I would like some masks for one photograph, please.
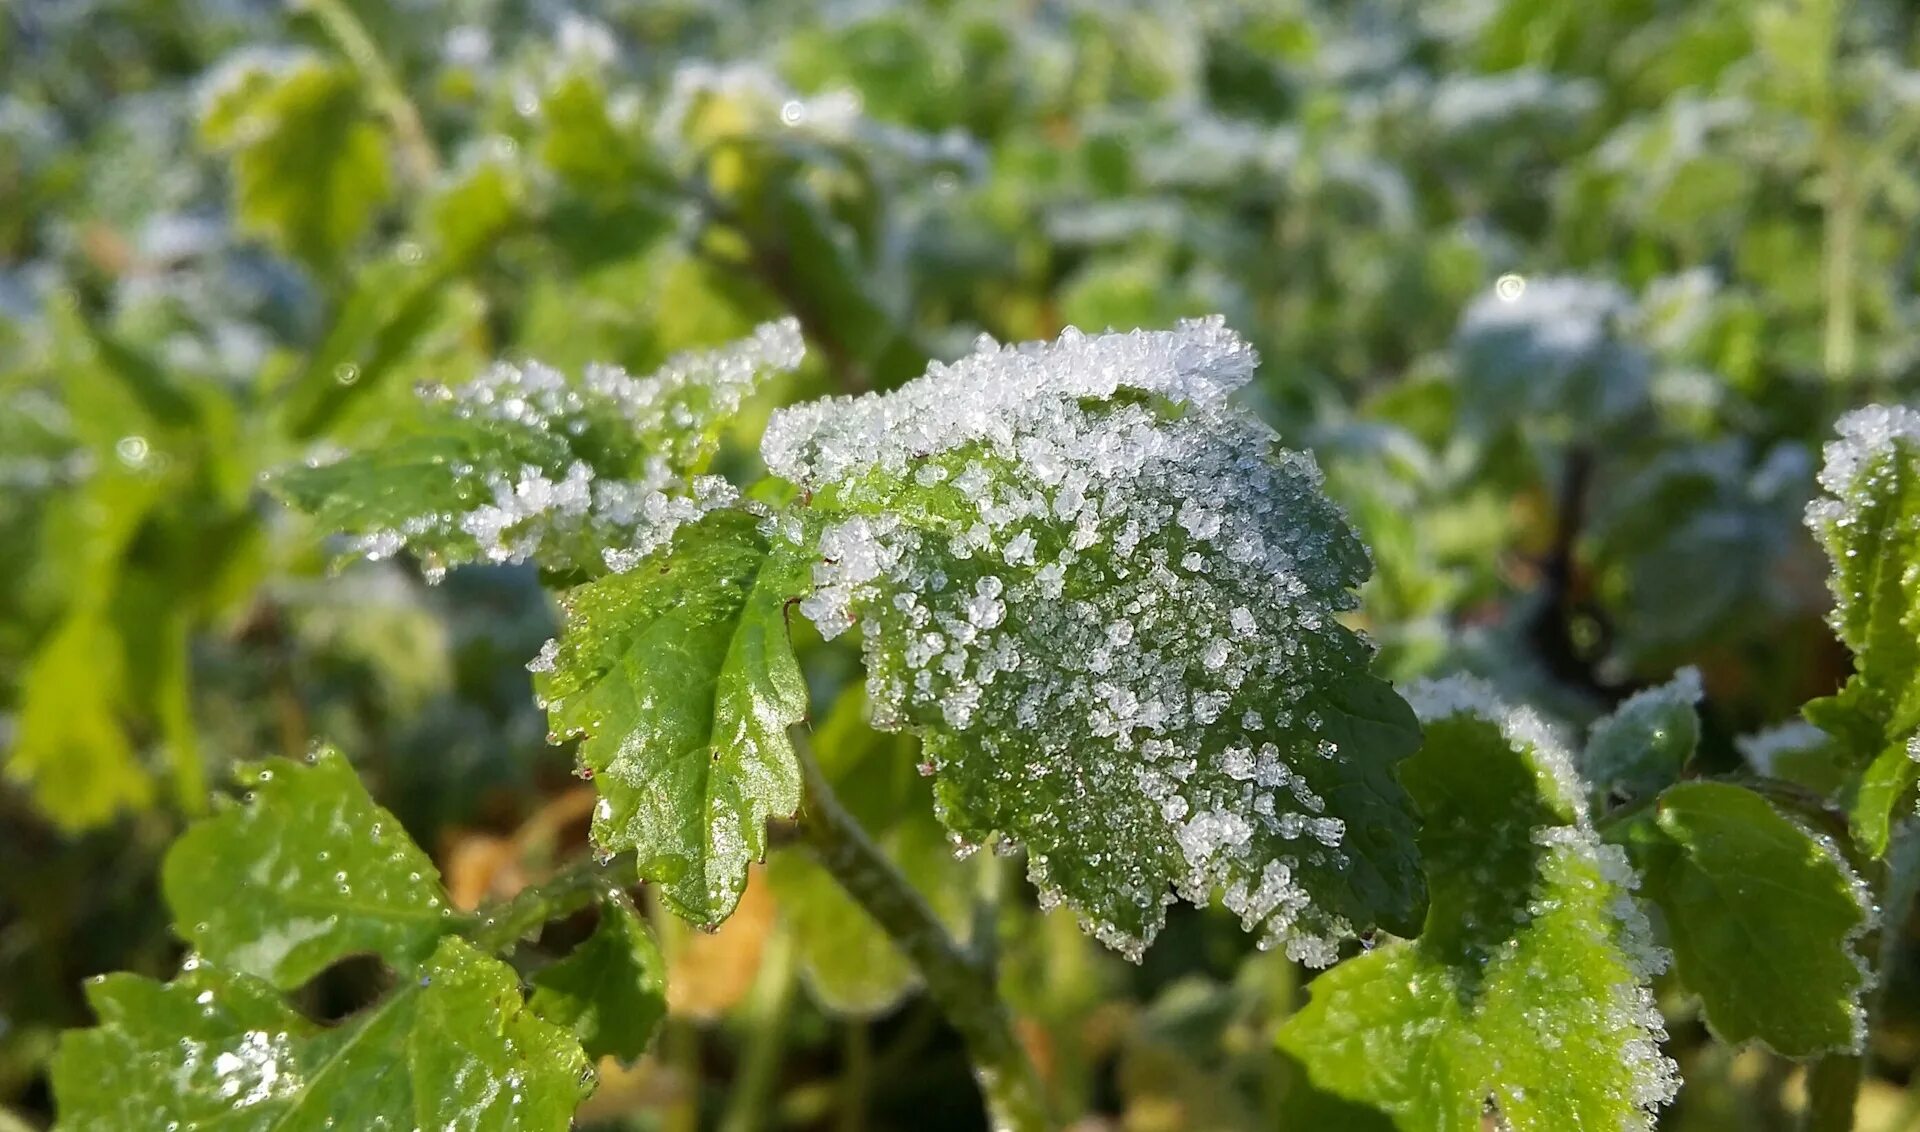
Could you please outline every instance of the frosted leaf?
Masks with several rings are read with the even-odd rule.
[[[1390,769],[1416,742],[1411,714],[1386,685],[1366,675],[1371,648],[1338,620],[1370,566],[1364,549],[1324,494],[1312,458],[1279,448],[1271,430],[1229,400],[1258,363],[1252,349],[1215,317],[1166,331],[1086,336],[1069,329],[1056,343],[992,344],[885,395],[833,399],[777,412],[762,442],[767,466],[810,492],[809,519],[819,530],[811,593],[799,607],[829,637],[859,627],[877,726],[921,732],[943,819],[967,843],[1010,837],[1027,848],[1030,875],[1047,900],[1069,902],[1097,937],[1136,959],[1160,926],[1175,892],[1202,904],[1215,892],[1263,942],[1315,963],[1332,962],[1338,943],[1378,924],[1409,931],[1421,898],[1405,801]]]
[[[1644,352],[1621,339],[1616,326],[1632,308],[1627,294],[1612,283],[1574,277],[1540,277],[1523,280],[1517,285],[1497,286],[1477,298],[1463,314],[1454,339],[1456,364],[1465,393],[1463,406],[1494,424],[1525,414],[1599,423],[1618,419],[1644,401],[1649,364]]]
[[[1595,803],[1649,797],[1678,779],[1699,740],[1699,722],[1696,707],[1703,693],[1699,671],[1691,666],[1681,669],[1670,682],[1636,692],[1593,726],[1580,763],[1584,777],[1591,785]]]
[[[1525,1132],[1556,1132],[1567,1128],[1651,1129],[1655,1110],[1673,1097],[1678,1085],[1675,1065],[1659,1049],[1665,1033],[1648,984],[1667,962],[1632,894],[1638,879],[1620,848],[1602,844],[1583,811],[1584,788],[1572,774],[1569,755],[1531,713],[1509,709],[1479,682],[1454,679],[1409,690],[1427,728],[1423,748],[1400,769],[1421,819],[1420,843],[1432,898],[1420,938],[1390,941],[1320,976],[1310,987],[1310,1002],[1281,1029],[1281,1046],[1304,1065],[1314,1088],[1382,1110],[1405,1127],[1478,1127],[1490,1105],[1501,1126]]]
[[[577,383],[538,363],[500,364],[464,386],[423,388],[421,414],[381,446],[276,476],[277,490],[328,526],[356,536],[355,550],[376,559],[412,549],[436,569],[465,562],[538,562],[544,566],[594,575],[626,568],[663,544],[680,525],[736,501],[737,493],[722,479],[697,475],[716,450],[719,429],[769,374],[797,367],[805,350],[795,321],[762,324],[749,339],[718,350],[678,355],[650,376],[636,378],[615,367],[591,366]]]
[[[1909,408],[1874,405],[1847,414],[1837,424],[1838,438],[1827,445],[1819,482],[1830,494],[1807,505],[1806,520],[1833,562],[1829,581],[1835,600],[1829,623],[1854,656],[1854,673],[1839,693],[1808,703],[1804,716],[1835,738],[1834,752],[1841,766],[1863,769],[1851,806],[1851,819],[1858,839],[1876,854],[1885,851],[1894,811],[1911,808],[1905,800],[1920,775],[1920,767],[1906,755],[1907,743],[1920,728],[1920,414]]]

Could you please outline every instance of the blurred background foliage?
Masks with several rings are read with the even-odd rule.
[[[553,611],[530,571],[399,562],[331,569],[332,547],[259,490],[265,469],[378,435],[417,381],[464,379],[496,356],[647,367],[787,311],[801,318],[812,361],[743,421],[724,462],[750,472],[760,420],[781,399],[891,387],[985,332],[1005,341],[1223,312],[1266,358],[1254,396],[1291,445],[1312,448],[1377,557],[1361,616],[1393,678],[1468,669],[1575,724],[1687,662],[1703,671],[1708,762],[1790,757],[1799,732],[1755,736],[1838,683],[1847,663],[1824,626],[1824,566],[1800,522],[1822,436],[1846,406],[1912,397],[1920,355],[1920,79],[1912,8],[1889,0],[956,0],[934,3],[708,0],[17,0],[0,11],[0,1127],[39,1127],[51,1116],[42,1070],[56,1030],[86,1022],[79,980],[118,967],[162,975],[178,959],[155,894],[158,853],[240,759],[337,742],[470,904],[507,894],[582,843],[589,796],[546,736],[523,666],[553,629]],[[777,850],[737,916],[712,936],[663,918],[673,1018],[654,1056],[606,1078],[581,1120],[601,1128],[978,1128],[981,1119],[957,1040],[906,984],[907,970],[803,857]],[[1026,901],[1000,928],[1007,989],[1042,1071],[1090,1129],[1273,1128],[1291,1077],[1269,1036],[1300,998],[1301,972],[1251,947],[1226,915],[1183,910],[1137,969]],[[910,741],[861,729],[852,656],[810,641],[816,721],[841,792],[929,893],[1024,881],[997,860],[953,861],[927,813]],[[1689,1002],[1669,995],[1670,1029],[1690,1085],[1663,1125],[1679,1129],[1784,1127],[1801,1101],[1801,1069],[1764,1053],[1713,1047]],[[1920,1128],[1920,966],[1897,966],[1862,1108],[1866,1128]],[[366,1000],[380,973],[341,968],[303,992],[323,1018]]]

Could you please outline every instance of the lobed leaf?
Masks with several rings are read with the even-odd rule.
[[[1477,682],[1456,678],[1410,692],[1426,727],[1425,744],[1400,772],[1422,820],[1420,840],[1432,899],[1420,938],[1391,941],[1320,976],[1310,985],[1310,1003],[1281,1027],[1280,1046],[1303,1065],[1316,1090],[1381,1110],[1401,1129],[1479,1130],[1490,1106],[1502,1126],[1526,1132],[1582,1128],[1651,1129],[1654,1109],[1672,1098],[1679,1082],[1657,1043],[1666,1037],[1646,983],[1664,963],[1630,894],[1636,880],[1621,849],[1600,843],[1586,816],[1583,786],[1554,738],[1530,713],[1509,711]]]
[[[442,940],[415,980],[405,984],[377,1005],[333,1027],[320,1026],[296,1011],[266,982],[191,959],[179,978],[165,984],[129,973],[104,976],[87,990],[100,1024],[63,1034],[50,1071],[62,1129],[219,1127],[223,1129],[298,1132],[344,1128],[565,1129],[592,1080],[591,1068],[570,1034],[525,1010],[514,970],[454,937]]]
[[[665,542],[677,525],[737,496],[722,479],[698,476],[718,446],[719,431],[767,373],[795,367],[804,353],[796,323],[763,324],[748,340],[723,349],[678,355],[645,379],[611,367],[590,367],[584,381],[575,385],[547,366],[501,364],[462,388],[424,390],[419,416],[405,423],[386,443],[330,462],[285,470],[274,481],[281,495],[331,528],[355,535],[359,552],[378,559],[410,547],[434,569],[469,561],[532,561],[557,570],[595,575],[630,566]]]
[[[723,508],[679,529],[667,546],[631,569],[573,589],[564,597],[564,631],[531,665],[555,734],[582,736],[580,755],[602,795],[592,823],[594,839],[607,853],[635,849],[642,877],[659,882],[662,897],[676,913],[702,924],[719,923],[738,902],[749,864],[765,853],[765,821],[793,814],[799,805],[800,775],[786,728],[806,715],[806,687],[787,637],[784,606],[803,589],[802,561],[790,545],[761,532],[762,520],[743,510]]]
[[[1418,742],[1412,714],[1388,686],[1367,674],[1370,646],[1338,621],[1368,569],[1366,552],[1321,488],[1311,458],[1276,449],[1273,433],[1227,400],[1257,364],[1252,350],[1216,319],[1161,333],[1063,335],[1059,343],[981,348],[887,395],[822,401],[776,413],[762,444],[768,468],[810,494],[803,540],[817,547],[812,591],[800,608],[830,637],[859,624],[877,726],[920,734],[943,822],[970,843],[1002,835],[1027,847],[1030,874],[1048,902],[1068,901],[1098,938],[1137,958],[1163,922],[1171,888],[1200,903],[1218,889],[1248,929],[1310,963],[1331,963],[1338,942],[1378,923],[1410,932],[1422,898],[1408,804],[1391,770]]]
[[[537,1015],[574,1033],[589,1058],[615,1057],[628,1065],[641,1057],[666,1013],[665,964],[652,934],[624,897],[609,893],[600,903],[600,921],[593,935],[565,957],[536,973],[529,1004]]]
[[[1709,1025],[1720,1040],[1736,1044],[1757,1040],[1786,1057],[1809,1057],[1831,1052],[1858,1052],[1867,1024],[1860,997],[1871,979],[1856,946],[1872,920],[1866,887],[1831,842],[1808,831],[1750,790],[1726,783],[1690,782],[1670,787],[1659,799],[1653,818],[1663,842],[1647,852],[1646,892],[1663,912],[1681,980],[1702,999]]]
[[[249,802],[192,825],[169,849],[162,868],[163,887],[181,935],[215,968],[257,978],[290,991],[349,954],[372,953],[403,974],[419,969],[451,926],[451,912],[431,858],[415,845],[393,815],[373,802],[346,757],[328,748],[306,763],[278,758],[243,768],[239,779],[250,788]]]

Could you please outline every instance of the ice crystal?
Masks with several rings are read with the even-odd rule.
[[[805,351],[797,325],[792,319],[761,325],[750,338],[722,349],[678,355],[648,377],[634,377],[616,366],[590,366],[579,383],[540,363],[500,363],[464,386],[422,388],[429,423],[415,436],[403,437],[387,447],[296,472],[282,480],[290,495],[357,536],[354,549],[376,560],[412,548],[436,570],[464,561],[517,562],[529,560],[594,573],[624,570],[666,542],[680,525],[739,499],[733,487],[720,478],[696,475],[714,450],[716,425],[732,415],[768,373],[794,368]]]
[[[829,637],[861,627],[877,726],[922,729],[947,820],[970,842],[1010,833],[1027,842],[1030,874],[1050,902],[1071,901],[1096,936],[1136,958],[1162,922],[1170,886],[1197,903],[1217,890],[1249,929],[1303,961],[1327,964],[1362,912],[1333,896],[1353,850],[1328,795],[1378,771],[1385,798],[1398,796],[1378,754],[1343,750],[1341,682],[1362,679],[1370,649],[1335,620],[1370,567],[1364,550],[1321,489],[1311,457],[1278,448],[1274,434],[1228,397],[1253,375],[1257,355],[1217,317],[1158,332],[1063,334],[1057,342],[1002,346],[990,342],[890,394],[827,400],[778,412],[762,439],[767,466],[811,493],[820,530],[813,592],[799,607]]]

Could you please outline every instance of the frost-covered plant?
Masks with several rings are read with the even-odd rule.
[[[1714,778],[1693,765],[1702,678],[1692,669],[1627,699],[1573,751],[1560,728],[1463,677],[1396,690],[1368,671],[1373,649],[1348,620],[1370,559],[1306,453],[1291,450],[1234,396],[1257,369],[1255,351],[1220,320],[975,350],[891,391],[797,403],[773,412],[758,445],[768,479],[743,486],[709,472],[734,417],[805,352],[795,323],[769,323],[735,346],[677,357],[646,378],[603,367],[574,380],[538,364],[500,365],[465,386],[427,388],[381,444],[285,470],[274,486],[368,558],[413,552],[435,576],[464,562],[532,561],[560,594],[564,627],[529,664],[555,740],[572,740],[596,792],[593,857],[479,914],[454,913],[433,866],[332,751],[250,767],[247,800],[199,823],[168,854],[165,893],[193,953],[172,983],[115,975],[90,990],[101,1023],[64,1039],[53,1077],[71,1126],[564,1128],[593,1082],[592,1059],[639,1057],[663,1011],[661,958],[627,891],[644,882],[680,917],[711,926],[732,914],[774,823],[792,821],[845,898],[889,938],[966,1041],[997,1126],[1047,1127],[1049,1102],[999,999],[984,940],[960,943],[948,892],[915,888],[901,838],[876,839],[841,801],[913,748],[872,743],[873,732],[911,732],[953,850],[1022,851],[1041,906],[1065,903],[1100,941],[1139,961],[1177,898],[1226,906],[1260,943],[1326,972],[1278,1037],[1305,1077],[1287,1102],[1309,1123],[1357,1103],[1408,1129],[1473,1127],[1490,1111],[1512,1129],[1646,1128],[1679,1086],[1651,981],[1671,965],[1720,1037],[1800,1057],[1857,1055],[1866,1035],[1864,937],[1876,899],[1854,863],[1878,855],[1915,779],[1914,480],[1920,426],[1908,410],[1871,409],[1844,419],[1808,517],[1835,559],[1836,629],[1858,658],[1854,681],[1808,709],[1836,766],[1856,845],[1844,849],[1820,823],[1829,811],[1784,769],[1781,739],[1748,745],[1774,777]],[[341,957],[374,953],[405,978],[379,1005],[332,1029],[310,1023],[284,997]],[[857,636],[869,712],[812,726],[804,661]],[[598,931],[523,987],[508,959],[529,931],[588,905],[600,908]]]

